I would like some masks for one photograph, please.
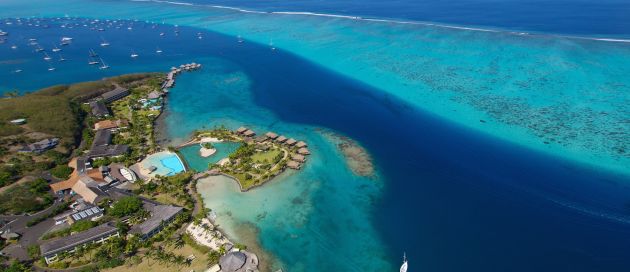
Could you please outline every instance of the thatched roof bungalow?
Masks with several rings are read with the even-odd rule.
[[[281,143],[285,142],[287,139],[287,138],[283,136],[279,136],[279,137],[275,139],[276,142]]]
[[[305,142],[301,141],[300,141],[296,143],[296,147],[300,148],[307,147],[307,144]]]
[[[298,154],[292,154],[291,156],[291,160],[299,162],[305,162],[306,158],[302,155]]]
[[[265,135],[267,138],[272,139],[272,140],[277,138],[279,136],[275,133],[271,132],[267,132]]]
[[[301,155],[310,155],[310,151],[306,148],[301,148],[297,150],[297,153]]]
[[[252,137],[256,135],[257,134],[253,131],[249,129],[244,132],[243,133],[244,136],[248,137]]]
[[[289,139],[284,143],[290,146],[294,145],[294,143],[295,145],[297,141],[295,139],[291,138]]]
[[[301,166],[299,162],[293,161],[292,160],[287,162],[287,167],[288,167],[292,169],[299,170]]]
[[[241,134],[248,130],[246,127],[241,127],[237,129],[236,132],[236,133]]]

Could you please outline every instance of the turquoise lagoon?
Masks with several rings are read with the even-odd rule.
[[[208,170],[209,164],[215,164],[220,160],[228,157],[228,155],[235,151],[240,145],[239,143],[229,142],[219,142],[217,143],[213,143],[213,145],[216,150],[214,154],[208,157],[202,157],[199,152],[201,147],[199,144],[189,145],[179,149],[180,154],[182,155],[188,166],[196,171],[201,172]]]
[[[198,185],[208,207],[218,213],[217,221],[233,239],[264,250],[273,267],[293,271],[395,271],[403,250],[412,258],[413,271],[626,271],[630,266],[624,253],[630,251],[630,238],[628,209],[630,190],[627,175],[607,172],[611,169],[628,174],[628,152],[628,78],[630,50],[627,44],[557,37],[552,35],[521,35],[517,33],[467,30],[418,24],[286,14],[263,14],[208,7],[147,2],[62,0],[50,5],[25,1],[4,1],[0,16],[76,16],[149,20],[212,30],[229,36],[208,35],[213,43],[204,45],[207,55],[181,57],[203,63],[203,70],[182,75],[169,96],[164,117],[165,138],[174,145],[184,142],[195,129],[223,125],[233,129],[245,124],[258,132],[270,130],[309,142],[313,154],[302,171],[289,171],[259,189],[241,194],[235,182],[220,176],[202,180]],[[342,133],[355,139],[369,150],[377,167],[377,177],[358,177],[351,172],[335,144],[328,139],[328,133]],[[156,71],[164,68],[155,64],[134,65],[132,71]],[[240,49],[234,49],[237,34],[247,39]],[[279,49],[274,53],[266,46],[271,38]],[[545,151],[555,156],[542,155],[531,149]]]

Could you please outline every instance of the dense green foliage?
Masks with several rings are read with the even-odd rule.
[[[0,213],[10,213],[17,214],[38,211],[43,209],[53,202],[53,197],[49,192],[49,187],[47,181],[41,178],[33,181],[15,185],[4,192],[0,195]]]
[[[62,179],[67,179],[73,171],[73,168],[70,167],[66,165],[57,165],[55,168],[51,169],[51,174],[55,177]]]
[[[143,209],[142,202],[138,197],[134,196],[126,196],[115,202],[108,212],[111,216],[122,217],[133,214]]]

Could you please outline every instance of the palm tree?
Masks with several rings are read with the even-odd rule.
[[[173,243],[174,247],[178,249],[183,247],[185,244],[185,240],[184,242],[183,236],[182,234],[177,234],[173,240]]]

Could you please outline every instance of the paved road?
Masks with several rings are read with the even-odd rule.
[[[29,245],[37,244],[39,238],[54,225],[54,220],[50,218],[33,226],[29,227],[26,226],[27,222],[36,218],[47,215],[56,207],[63,203],[62,199],[56,199],[52,206],[46,209],[31,215],[7,216],[2,216],[1,218],[12,218],[13,220],[2,228],[3,231],[8,229],[21,235],[21,236],[17,244],[8,246],[2,251],[6,254],[12,257],[22,260],[28,260],[29,258],[27,251]]]

